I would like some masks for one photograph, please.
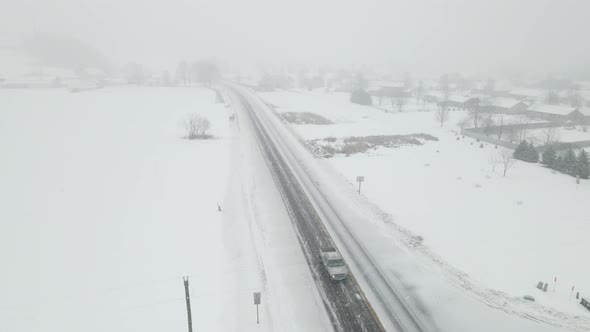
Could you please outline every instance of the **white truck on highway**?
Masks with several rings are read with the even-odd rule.
[[[332,247],[324,248],[320,249],[320,254],[322,262],[331,279],[334,280],[343,280],[347,278],[348,274],[348,270],[346,265],[340,254],[336,249]]]

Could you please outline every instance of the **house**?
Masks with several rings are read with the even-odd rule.
[[[403,82],[395,81],[371,81],[367,90],[370,95],[376,97],[380,106],[383,103],[384,99],[404,99],[410,97],[411,93],[404,86]]]
[[[450,95],[446,101],[444,98],[439,99],[438,104],[440,106],[445,106],[449,110],[467,110],[477,106],[479,103],[479,99],[468,96],[454,95]]]
[[[522,114],[526,112],[529,106],[523,101],[511,98],[496,98],[485,105],[481,104],[481,111],[486,112],[492,113],[515,114]]]
[[[474,107],[478,105],[480,101],[479,99],[468,95],[452,94],[445,98],[444,94],[440,91],[430,91],[425,94],[423,98],[424,102],[436,103],[440,107],[445,106],[449,110],[467,110]]]
[[[570,106],[564,105],[537,104],[532,106],[528,109],[526,113],[528,117],[534,118],[538,118],[547,120],[552,121],[564,122],[569,121],[579,122],[584,120],[584,115],[576,108]]]
[[[405,87],[403,81],[374,80],[369,82],[367,92],[373,96],[382,97],[401,97],[405,96],[409,94]]]

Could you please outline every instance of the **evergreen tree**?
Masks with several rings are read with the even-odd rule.
[[[577,161],[577,157],[573,149],[568,149],[564,155],[563,158],[563,172],[575,176],[576,167]]]
[[[528,146],[528,143],[524,140],[519,143],[514,152],[513,157],[516,159],[522,160],[523,158],[523,156]]]
[[[357,89],[353,90],[350,97],[350,101],[357,104],[364,105],[371,105],[372,103],[372,98],[370,94],[366,91],[362,89]]]
[[[530,143],[525,140],[523,140],[517,147],[515,150],[514,154],[514,158],[522,160],[528,162],[536,163],[539,159],[539,155],[536,149],[532,143]]]
[[[583,149],[582,149],[579,154],[577,160],[575,170],[576,175],[583,179],[588,179],[590,175],[590,165],[588,153]]]
[[[561,154],[557,156],[553,169],[554,169],[561,172],[565,172],[565,166],[563,154],[562,156]]]
[[[539,154],[533,143],[532,142],[528,144],[527,155],[527,161],[537,163],[539,160]]]
[[[555,168],[557,159],[557,154],[553,147],[549,146],[548,146],[546,150],[543,152],[542,157],[542,163],[547,166],[551,168]]]

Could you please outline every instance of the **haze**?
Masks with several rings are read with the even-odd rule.
[[[424,73],[455,71],[488,74],[532,74],[536,75],[586,73],[590,57],[590,39],[583,34],[587,29],[587,16],[590,11],[590,2],[573,0],[469,1],[452,0],[448,1],[421,0],[417,1],[319,1],[309,0],[287,1],[250,0],[192,1],[179,0],[157,1],[25,0],[9,3],[5,2],[0,11],[0,39],[2,47],[12,47],[24,37],[37,32],[77,38],[102,51],[108,58],[117,63],[136,61],[154,68],[173,67],[179,59],[213,57],[239,64],[262,61],[349,65],[356,64],[388,65],[394,70]]]

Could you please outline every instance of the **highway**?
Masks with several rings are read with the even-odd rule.
[[[349,229],[343,219],[294,153],[271,117],[276,116],[259,103],[253,93],[239,86],[228,84],[226,88],[241,104],[237,117],[250,123],[270,171],[273,176],[297,232],[298,238],[317,287],[322,297],[325,309],[335,331],[435,331],[434,325],[416,312],[400,292],[384,274],[363,245]],[[335,246],[334,235],[338,238],[340,244],[346,246],[347,258],[348,264],[352,258],[356,266],[363,267],[344,281],[332,281],[322,265],[320,258],[320,247]],[[359,280],[364,284],[366,289],[361,288]],[[369,298],[365,292],[371,293]]]

